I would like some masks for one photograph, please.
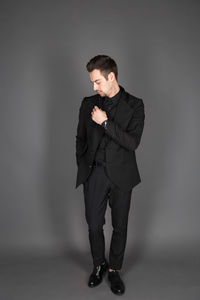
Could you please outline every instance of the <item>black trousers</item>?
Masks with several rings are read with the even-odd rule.
[[[100,265],[101,263],[105,261],[105,241],[104,237],[103,226],[105,223],[105,215],[108,199],[109,201],[109,205],[111,209],[111,216],[113,229],[110,247],[109,258],[109,268],[120,270],[122,266],[127,238],[127,233],[128,217],[130,206],[132,190],[126,191],[122,191],[114,184],[111,181],[106,174],[105,166],[94,166],[89,177],[83,185],[85,208],[85,215],[88,226],[90,246],[94,266]]]

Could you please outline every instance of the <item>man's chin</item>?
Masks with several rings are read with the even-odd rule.
[[[102,92],[97,92],[101,97],[105,97],[105,94]]]

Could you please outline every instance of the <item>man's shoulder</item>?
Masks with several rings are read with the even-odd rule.
[[[98,100],[99,95],[95,94],[90,96],[86,96],[82,99],[81,103],[82,101],[82,105],[87,105],[91,103],[91,104]]]
[[[133,108],[139,105],[144,105],[143,100],[143,99],[130,93],[126,91],[125,94],[126,92],[126,96],[125,100],[129,106],[130,105]]]
[[[92,94],[94,95],[86,96],[83,98],[84,102],[90,102],[98,99],[99,97],[99,95],[97,94]]]

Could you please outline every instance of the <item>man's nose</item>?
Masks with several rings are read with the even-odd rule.
[[[94,91],[98,90],[97,89],[97,85],[95,83],[93,87]]]

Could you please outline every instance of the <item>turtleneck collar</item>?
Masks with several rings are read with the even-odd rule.
[[[121,95],[121,91],[122,93],[121,85],[120,87],[119,85],[120,89],[117,94],[116,94],[112,97],[105,96],[104,99],[105,97],[104,101],[114,102],[118,100],[119,100],[119,99]]]

